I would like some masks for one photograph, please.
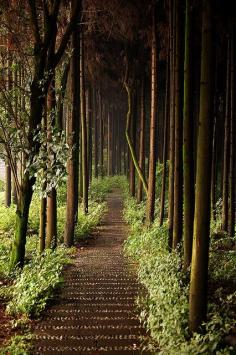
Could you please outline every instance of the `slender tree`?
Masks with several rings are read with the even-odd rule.
[[[210,199],[212,140],[212,125],[213,97],[212,93],[214,85],[212,71],[213,66],[212,29],[212,22],[211,1],[204,0],[202,10],[202,42],[201,65],[200,103],[199,124],[197,152],[196,192],[195,199],[194,228],[193,247],[191,269],[191,275],[189,301],[189,305],[190,309],[189,314],[189,326],[191,331],[198,331],[201,324],[206,318],[207,308],[208,263],[209,252],[210,214]]]
[[[56,188],[53,186],[47,196],[47,202],[46,225],[46,248],[51,248],[49,247],[55,248],[57,244],[57,195]],[[47,123],[48,137],[48,141],[51,142],[52,140],[52,130],[55,126],[56,122],[55,114],[56,110],[55,84],[55,72],[50,84],[47,97],[47,106],[48,116]],[[54,155],[54,153],[51,149],[50,144],[49,146],[48,152],[49,156]]]
[[[72,39],[71,46],[73,51],[70,63],[70,90],[72,98],[72,107],[71,114],[68,118],[68,143],[72,150],[71,157],[68,161],[67,166],[68,177],[67,182],[67,194],[66,217],[66,222],[64,234],[64,242],[66,246],[70,246],[74,244],[74,236],[78,215],[78,199],[79,163],[79,139],[80,117],[80,103],[79,98],[80,90],[79,71],[80,42],[79,33],[79,27],[76,26],[72,34]],[[81,0],[78,8],[77,19],[80,19],[81,15]],[[72,6],[76,6],[75,1]]]
[[[181,0],[175,0],[175,19],[176,23],[175,52],[175,64],[174,68],[175,72],[175,157],[174,180],[174,205],[173,228],[173,240],[172,247],[176,248],[180,242],[182,237],[183,201],[183,177],[182,154],[182,136],[183,123],[182,80],[182,45],[181,41],[182,37],[181,24]]]
[[[229,175],[229,205],[228,232],[230,237],[233,238],[235,233],[235,132],[235,91],[235,74],[234,65],[235,55],[234,32],[234,26],[232,25],[231,34],[231,39],[230,72],[230,82],[231,80],[230,87],[230,144]]]
[[[193,224],[194,214],[194,175],[193,152],[194,147],[193,144],[193,119],[192,115],[193,111],[193,95],[192,84],[193,80],[192,73],[193,68],[192,65],[192,29],[190,7],[190,0],[186,0],[185,30],[185,49],[184,72],[184,126],[183,130],[184,134],[183,147],[184,181],[184,264],[186,268],[190,267],[192,252]]]
[[[164,225],[163,224],[164,219],[165,203],[166,183],[167,162],[167,149],[168,129],[168,118],[169,110],[168,112],[169,96],[169,57],[167,58],[166,67],[166,77],[165,98],[165,109],[164,122],[163,143],[163,152],[162,159],[163,163],[162,180],[161,196],[160,211],[160,226]]]
[[[223,171],[223,185],[222,208],[222,229],[223,231],[227,231],[228,218],[228,209],[229,205],[228,203],[229,181],[229,157],[230,129],[230,50],[231,52],[230,43],[230,38],[228,38],[227,59],[226,85],[226,100],[225,114],[224,137],[224,148]]]
[[[62,57],[74,28],[77,23],[77,16],[79,4],[79,0],[75,0],[75,6],[68,24],[58,44],[56,53],[53,49],[58,36],[58,18],[61,2],[60,0],[52,3],[43,2],[42,10],[44,17],[43,28],[40,28],[40,16],[35,1],[27,0],[30,17],[30,23],[32,31],[34,44],[33,59],[33,76],[30,87],[30,99],[28,141],[28,145],[31,151],[38,152],[39,148],[38,142],[34,140],[34,134],[38,129],[39,125],[41,124],[44,107],[44,96],[48,89],[52,78],[52,74]],[[35,177],[30,175],[28,170],[24,175],[21,185],[17,181],[17,200],[16,223],[14,239],[12,246],[10,266],[12,270],[17,265],[23,266],[24,261],[26,237],[29,211],[33,190],[33,186],[35,182]],[[26,160],[29,160],[29,166],[32,158],[29,154],[25,154]]]
[[[83,209],[85,214],[88,213],[88,173],[87,152],[87,136],[86,113],[86,109],[85,86],[85,79],[84,56],[84,36],[83,31],[81,31],[80,50],[80,95],[81,129],[81,155],[82,179],[83,201]]]
[[[148,224],[152,223],[154,219],[155,205],[155,193],[156,171],[156,137],[157,115],[157,64],[158,60],[156,24],[157,21],[156,16],[156,5],[154,1],[152,12],[152,36],[151,59],[151,107],[150,130],[150,135],[149,158],[149,163],[148,186],[147,209],[147,222]]]
[[[144,174],[145,170],[145,84],[144,82],[145,80],[143,75],[141,85],[141,105],[140,110],[141,108],[140,117],[140,125],[139,144],[139,167]],[[143,183],[141,179],[139,178],[138,184],[137,199],[138,204],[142,201],[143,197]]]
[[[170,122],[169,129],[170,133],[169,142],[169,171],[168,194],[168,242],[170,249],[172,245],[173,235],[173,225],[174,203],[174,176],[175,154],[175,143],[174,139],[175,129],[175,109],[174,111],[175,99],[174,91],[175,83],[175,78],[174,65],[175,59],[174,55],[175,39],[175,29],[174,6],[174,0],[169,0],[169,33],[170,31],[169,38],[170,43],[169,46],[170,70]]]

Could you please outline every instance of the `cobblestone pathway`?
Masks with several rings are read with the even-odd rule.
[[[65,273],[65,282],[53,305],[47,309],[42,320],[36,326],[36,338],[34,354],[99,354],[103,353],[110,354],[141,354],[140,338],[146,333],[139,322],[135,309],[134,300],[139,288],[132,266],[123,255],[122,248],[127,232],[126,227],[122,219],[122,201],[118,192],[112,192],[108,198],[108,212],[104,218],[96,236],[83,249],[79,249],[73,265]]]

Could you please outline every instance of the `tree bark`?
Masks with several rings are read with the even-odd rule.
[[[229,208],[228,233],[231,238],[233,238],[235,233],[235,132],[236,134],[235,127],[235,102],[234,104],[235,98],[235,76],[234,65],[235,55],[234,32],[234,27],[232,24],[231,37],[231,50],[230,77],[231,85],[230,92],[230,144],[229,175]]]
[[[165,202],[166,184],[166,180],[167,160],[167,149],[168,129],[168,123],[169,111],[168,113],[169,95],[169,56],[168,59],[166,63],[166,78],[165,99],[165,109],[164,122],[163,143],[163,154],[162,158],[163,162],[162,183],[161,195],[160,210],[160,226],[163,226],[165,207]]]
[[[157,49],[157,45],[156,22],[157,24],[156,15],[156,7],[153,3],[152,18],[152,36],[151,59],[151,106],[150,129],[149,164],[148,184],[147,207],[147,211],[146,215],[147,219],[147,223],[150,224],[154,221],[155,205],[155,194],[156,172],[156,137],[157,115],[157,69],[158,56]]]
[[[175,33],[175,25],[173,4],[173,0],[169,0],[170,16],[169,22],[170,32],[170,55],[169,53],[170,59],[170,125],[169,132],[170,130],[169,147],[169,174],[168,197],[168,244],[170,249],[172,245],[173,235],[173,224],[174,202],[174,177],[175,155],[175,141],[174,137],[175,133],[175,109],[174,111],[175,99],[174,90],[175,84],[174,61]]]
[[[55,188],[53,187],[47,196],[47,200],[46,233],[46,248],[55,248],[57,245],[57,193]],[[55,118],[56,103],[55,90],[55,75],[53,75],[53,78],[49,87],[47,98],[47,110],[49,118],[47,122],[49,131],[48,136],[49,142],[52,138],[51,135],[50,128],[55,126],[56,123]],[[53,154],[53,152],[50,152],[50,147],[48,153],[49,154]]]
[[[144,74],[142,78],[141,89],[141,108],[140,125],[139,146],[139,166],[144,175],[145,171],[145,93]],[[139,177],[138,185],[137,198],[137,202],[140,203],[143,199],[143,183],[141,179]]]
[[[229,204],[228,206],[229,178],[229,158],[230,124],[230,49],[231,51],[230,44],[230,39],[228,39],[227,59],[227,63],[226,86],[226,108],[225,115],[224,138],[224,149],[223,172],[223,185],[222,208],[222,229],[223,231],[227,231],[228,219],[228,210]]]
[[[181,25],[181,7],[180,0],[175,0],[176,2],[175,12],[176,20],[176,34],[175,57],[175,157],[174,180],[174,206],[173,229],[173,237],[172,248],[175,249],[178,245],[182,239],[183,217],[183,173],[182,150],[182,140],[183,118],[182,85],[182,54],[181,56],[182,49],[181,40],[182,36]]]
[[[75,227],[78,219],[78,204],[79,194],[78,190],[79,178],[79,141],[80,119],[80,105],[79,96],[80,92],[79,71],[80,42],[78,28],[76,28],[72,34],[72,41],[71,45],[73,50],[72,57],[70,63],[70,90],[72,98],[72,111],[68,118],[68,144],[71,150],[72,148],[71,157],[67,163],[67,171],[68,175],[67,182],[67,193],[66,216],[66,222],[64,234],[64,244],[69,247],[74,244]],[[78,16],[80,19],[80,14]]]
[[[212,23],[211,2],[208,0],[203,0],[202,33],[201,73],[200,96],[200,104],[197,158],[196,189],[195,201],[194,224],[193,250],[192,255],[190,288],[189,301],[189,325],[191,332],[198,331],[201,324],[206,318],[207,308],[208,263],[209,253],[210,214],[210,195],[211,173],[212,139],[212,125],[213,97],[212,93],[214,83],[212,70],[213,66],[212,29]]]
[[[192,65],[192,29],[190,9],[190,0],[186,0],[185,37],[185,50],[184,73],[184,135],[183,154],[184,176],[184,265],[186,269],[190,266],[192,254],[193,225],[194,213],[194,179],[193,148],[194,150],[193,141],[193,119],[192,115],[193,109],[193,93],[192,84],[193,80],[192,73],[193,68]]]
[[[84,38],[83,31],[81,31],[80,55],[80,97],[81,119],[81,142],[82,164],[82,168],[83,202],[83,210],[86,215],[88,212],[88,175],[87,152],[87,137],[86,114],[86,106],[85,89],[84,56]]]
[[[94,124],[94,177],[97,178],[98,178],[98,118],[97,111],[98,113],[97,106],[97,94],[96,89],[94,86],[93,93],[93,104],[94,112],[93,110]]]
[[[135,196],[135,167],[136,169],[138,174],[140,179],[141,179],[146,193],[148,192],[148,189],[146,180],[144,175],[139,166],[135,150],[135,128],[133,125],[134,123],[134,119],[132,110],[133,106],[132,101],[132,95],[131,90],[127,83],[125,83],[125,87],[127,92],[128,100],[128,108],[127,115],[126,128],[125,135],[126,133],[126,138],[131,156],[129,164],[130,168],[129,174],[130,182],[130,192],[132,196]],[[130,126],[133,126],[131,131],[130,133]]]

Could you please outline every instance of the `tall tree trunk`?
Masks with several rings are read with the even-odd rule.
[[[98,96],[99,117],[99,140],[100,146],[99,155],[99,159],[100,175],[103,176],[104,172],[103,173],[104,168],[103,159],[104,141],[103,128],[103,115],[102,104],[102,100],[101,89],[99,89]]]
[[[229,152],[230,130],[230,49],[230,39],[228,39],[227,59],[227,63],[226,86],[226,102],[225,119],[224,144],[223,177],[223,186],[222,209],[222,229],[223,231],[227,231],[228,218],[228,199],[229,185],[228,187],[229,179]]]
[[[149,164],[148,185],[147,208],[147,223],[150,224],[154,221],[155,203],[155,193],[156,171],[156,137],[157,115],[157,63],[158,59],[157,48],[156,19],[156,7],[153,3],[152,18],[152,37],[151,60],[151,106],[150,129]]]
[[[86,113],[87,119],[87,152],[88,170],[88,180],[91,181],[92,177],[92,116],[91,97],[91,88],[92,87],[88,86],[87,95],[87,110],[86,108],[87,114]]]
[[[12,188],[11,181],[11,169],[8,158],[7,157],[5,164],[5,207],[10,207],[11,205],[11,186]]]
[[[11,206],[12,194],[12,178],[10,160],[8,155],[5,162],[5,205],[6,207],[10,207]],[[11,66],[12,62],[10,58],[10,54],[8,49],[7,57],[8,55],[7,62],[7,90],[10,92],[12,89],[12,77]]]
[[[128,145],[130,154],[129,163],[129,172],[130,192],[131,196],[135,197],[135,169],[136,169],[140,179],[141,179],[146,193],[148,192],[148,189],[146,180],[144,175],[140,168],[137,157],[136,158],[135,146],[136,128],[133,111],[133,99],[134,95],[132,94],[131,89],[127,83],[126,81],[125,83],[125,87],[127,92],[128,102],[128,107],[126,124],[126,128],[125,132],[126,138]]]
[[[231,103],[230,108],[230,150],[229,173],[229,211],[228,230],[229,236],[233,239],[235,232],[235,132],[235,102],[235,76],[234,65],[235,55],[234,32],[234,27],[232,24],[231,39],[231,50],[230,77],[231,81],[230,98]]]
[[[42,197],[40,203],[40,216],[39,235],[39,250],[41,254],[44,250],[46,245],[46,230],[47,210],[47,199],[46,197]],[[47,100],[45,100],[45,105],[44,112],[42,120],[42,127],[45,133],[47,129]],[[44,189],[46,189],[46,181],[43,186]],[[46,179],[46,171],[44,171],[44,176]]]
[[[175,10],[176,22],[176,35],[175,58],[175,158],[174,181],[174,208],[173,231],[173,240],[172,247],[175,249],[180,242],[182,237],[183,203],[183,175],[182,152],[182,142],[183,134],[182,136],[183,123],[182,80],[182,54],[181,56],[182,49],[181,40],[182,36],[181,25],[181,7],[180,0],[175,0],[176,2]]]
[[[81,140],[82,166],[82,170],[83,192],[83,210],[86,215],[88,212],[88,175],[87,152],[87,138],[86,115],[86,109],[85,86],[85,80],[84,57],[84,35],[82,30],[81,32],[80,55],[80,96],[81,118]]]
[[[170,34],[170,51],[169,55],[170,59],[170,125],[169,129],[170,133],[169,142],[169,173],[168,196],[168,242],[170,249],[172,245],[173,235],[173,225],[174,203],[174,176],[175,154],[175,109],[174,111],[175,99],[174,90],[175,84],[174,61],[175,33],[175,22],[174,17],[173,0],[169,0],[170,15],[169,24],[170,30],[169,28]]]
[[[94,112],[93,110],[94,124],[94,177],[97,178],[98,178],[98,118],[97,99],[97,94],[95,86],[93,89],[93,104]]]
[[[55,188],[53,187],[49,193],[48,192],[47,200],[46,235],[46,248],[55,248],[57,244],[57,193]],[[55,77],[53,74],[53,78],[49,87],[47,98],[47,109],[49,118],[47,122],[49,130],[48,136],[48,140],[51,141],[52,139],[51,129],[56,125],[55,116],[56,105],[55,90]],[[49,148],[48,154],[54,154]]]
[[[217,156],[216,141],[217,113],[217,109],[218,111],[217,104],[217,97],[216,90],[217,88],[215,84],[214,108],[214,112],[213,131],[212,152],[212,156],[211,173],[211,206],[212,216],[213,220],[216,220],[216,191],[217,173]]]
[[[110,176],[111,176],[111,121],[110,112],[109,110],[107,117],[107,149],[107,175]]]
[[[166,63],[166,77],[165,98],[165,109],[164,122],[163,143],[163,154],[162,158],[163,162],[162,181],[161,197],[160,208],[160,226],[163,226],[165,208],[165,204],[166,184],[166,180],[167,160],[167,149],[168,129],[168,121],[169,113],[168,109],[169,99],[169,71],[170,73],[169,64],[169,56],[168,59]]]
[[[79,96],[80,92],[79,71],[80,42],[79,37],[79,31],[77,27],[72,34],[72,41],[71,45],[73,50],[70,65],[70,78],[69,82],[72,99],[72,111],[68,118],[68,144],[72,150],[71,157],[67,163],[67,170],[68,174],[67,183],[67,193],[66,216],[66,222],[64,234],[64,244],[69,247],[74,244],[75,227],[77,223],[78,215],[78,201],[79,165],[79,141],[80,119],[80,105]]]
[[[142,78],[141,89],[141,107],[140,126],[139,145],[139,165],[142,172],[145,173],[145,93],[144,74]],[[143,183],[141,179],[139,178],[138,182],[137,201],[139,204],[143,199]]]
[[[192,85],[193,79],[192,74],[193,70],[192,63],[192,29],[190,9],[190,0],[186,0],[185,37],[185,49],[184,72],[184,127],[183,154],[184,176],[184,264],[185,268],[189,267],[191,262],[192,252],[193,227],[194,211],[194,179],[193,148],[194,150],[193,141],[193,119],[192,115],[193,109],[193,92]]]
[[[203,0],[202,35],[201,72],[200,101],[199,126],[198,136],[197,157],[196,187],[194,221],[194,230],[191,272],[190,291],[189,300],[190,304],[189,321],[189,327],[192,332],[198,331],[201,324],[206,318],[207,308],[208,261],[209,253],[210,217],[210,195],[211,173],[212,139],[212,127],[213,97],[212,93],[214,83],[212,70],[213,66],[212,29],[211,1],[207,0]]]

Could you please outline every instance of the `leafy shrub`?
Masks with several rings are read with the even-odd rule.
[[[29,316],[38,316],[44,309],[48,300],[52,295],[53,291],[60,283],[62,281],[61,274],[63,266],[69,262],[68,251],[64,248],[60,247],[55,250],[56,251],[46,250],[43,255],[39,255],[34,258],[25,266],[23,270],[16,278],[12,292],[12,298],[7,307],[7,312],[13,315],[22,314]]]
[[[89,213],[86,215],[83,214],[81,210],[79,210],[78,221],[75,232],[75,236],[77,239],[87,235],[90,231],[100,223],[103,216],[107,209],[107,205],[105,202],[99,203],[95,202],[91,202],[89,205]]]
[[[161,228],[156,222],[149,228],[143,223],[144,219],[145,208],[142,204],[138,206],[134,199],[129,197],[126,193],[125,202],[124,216],[130,227],[130,235],[125,244],[125,250],[128,255],[138,263],[138,276],[140,281],[145,287],[145,292],[139,297],[137,301],[140,308],[140,317],[149,331],[152,339],[151,350],[156,351],[161,354],[173,355],[218,354],[229,354],[231,350],[229,347],[222,349],[222,340],[224,336],[232,328],[234,321],[227,316],[226,307],[231,301],[236,299],[236,294],[230,294],[229,299],[224,302],[224,315],[220,310],[221,300],[218,296],[218,304],[210,304],[207,324],[203,324],[204,333],[200,334],[194,333],[191,338],[188,329],[188,275],[182,270],[182,257],[179,251],[168,252],[168,227],[164,224]],[[227,272],[228,268],[233,272],[232,257],[225,265],[223,273]],[[216,260],[213,256],[209,264],[215,265]],[[223,277],[222,273],[219,277]]]
[[[26,334],[22,335],[16,335],[11,338],[8,344],[4,347],[0,348],[0,353],[3,355],[7,355],[11,354],[16,355],[27,355],[31,353],[32,347],[31,341],[32,339],[32,335],[30,334]]]

